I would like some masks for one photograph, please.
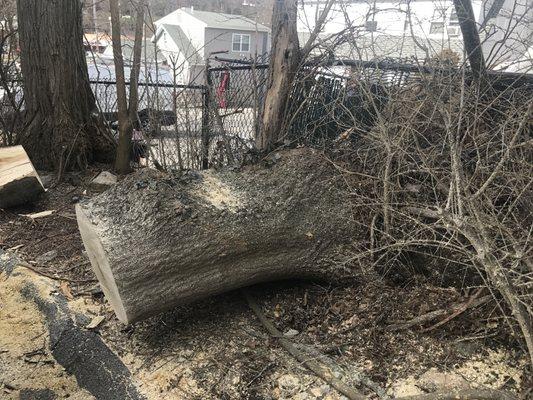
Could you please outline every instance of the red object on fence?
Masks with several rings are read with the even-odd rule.
[[[228,71],[223,71],[222,74],[219,86],[217,89],[217,96],[219,103],[219,107],[222,108],[227,108],[226,92],[229,88],[230,76],[230,72]]]

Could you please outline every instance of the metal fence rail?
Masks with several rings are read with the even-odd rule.
[[[205,85],[175,85],[168,82],[140,82],[138,117],[134,133],[134,141],[149,165],[158,165],[168,170],[179,169],[199,169],[236,163],[242,159],[247,151],[252,148],[259,129],[269,69],[267,63],[250,60],[236,60],[216,58],[220,66],[207,68]],[[407,88],[411,85],[434,79],[452,79],[469,79],[468,70],[410,64],[389,60],[374,61],[334,60],[323,63],[306,64],[299,72],[292,91],[287,112],[288,120],[284,121],[287,134],[286,141],[324,146],[348,130],[354,129],[360,134],[371,129],[375,122],[375,118],[393,92]],[[97,79],[90,82],[99,108],[112,129],[117,130],[117,93],[115,80]],[[516,88],[533,94],[533,76],[489,71],[488,76],[493,90],[500,92]],[[23,108],[13,111],[7,99],[3,98],[0,111],[1,127],[5,131],[10,122]],[[21,82],[11,84],[15,97],[22,102]]]

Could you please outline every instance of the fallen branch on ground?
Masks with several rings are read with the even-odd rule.
[[[37,274],[50,279],[60,281],[64,281],[72,283],[93,283],[98,281],[95,279],[72,279],[64,277],[56,276],[47,273],[33,267],[30,264],[26,263],[20,263],[21,266],[26,268]]]
[[[243,290],[243,294],[247,301],[249,306],[254,312],[262,324],[271,336],[278,338],[282,347],[307,368],[334,388],[351,400],[363,400],[368,398],[334,376],[329,369],[320,364],[315,360],[310,358],[304,353],[296,348],[292,342],[283,336],[283,334],[272,324],[264,314],[255,300],[246,290]]]
[[[431,326],[422,330],[421,332],[426,332],[437,328],[441,326],[458,316],[472,306],[472,305],[483,289],[482,287],[472,296],[468,299],[468,301],[457,307],[455,311],[446,318]],[[493,297],[491,296],[485,296],[488,298],[487,301]],[[484,300],[481,304],[485,303]]]

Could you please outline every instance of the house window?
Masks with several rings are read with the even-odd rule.
[[[449,25],[453,26],[454,25],[459,25],[459,22],[457,14],[455,10],[452,10],[450,17]]]
[[[444,33],[444,23],[442,22],[431,22],[430,30],[430,34],[440,34]]]
[[[232,43],[232,51],[237,52],[249,52],[250,50],[250,35],[248,34],[233,34]]]

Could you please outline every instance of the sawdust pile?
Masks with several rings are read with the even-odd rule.
[[[84,390],[79,388],[74,377],[67,374],[62,367],[55,362],[50,352],[50,340],[43,316],[32,301],[25,298],[20,292],[30,281],[43,296],[49,297],[54,289],[47,280],[32,273],[21,266],[15,270],[8,278],[4,272],[0,273],[0,374],[1,386],[0,399],[19,399],[20,389],[49,389],[53,391],[61,398],[67,397],[74,400],[91,400],[95,398]]]
[[[222,210],[228,210],[234,212],[243,206],[241,200],[229,186],[224,183],[217,177],[209,171],[208,171],[203,174],[202,183],[196,191],[196,194],[208,202],[216,208]]]
[[[497,390],[502,388],[511,379],[520,387],[523,380],[523,372],[528,360],[524,357],[517,363],[513,361],[515,359],[509,350],[499,349],[488,349],[482,354],[476,355],[471,359],[460,364],[451,366],[445,371],[440,371],[435,368],[430,369],[418,377],[412,375],[394,382],[390,383],[389,394],[396,397],[420,395],[429,391],[444,390],[456,390],[472,388],[488,388]]]

